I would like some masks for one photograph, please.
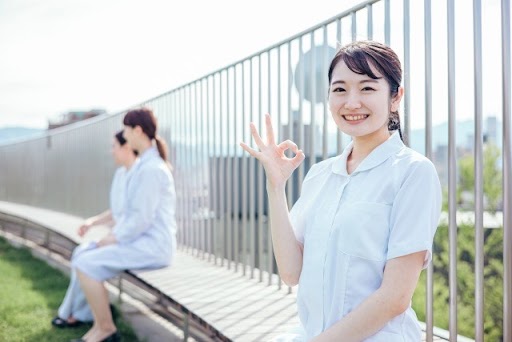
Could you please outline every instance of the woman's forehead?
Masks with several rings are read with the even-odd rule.
[[[378,79],[372,79],[369,75],[357,73],[350,69],[342,59],[335,67],[333,71],[332,83],[339,81],[346,81],[346,79],[353,79],[360,80],[371,79],[377,81],[383,80],[383,78],[379,71],[370,63],[368,63],[369,66],[374,75],[378,77]]]

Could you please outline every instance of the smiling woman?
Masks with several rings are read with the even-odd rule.
[[[270,118],[266,116],[267,138],[266,144],[251,123],[252,134],[260,151],[254,150],[242,142],[242,147],[263,164],[267,179],[272,237],[276,259],[281,277],[290,286],[300,284],[296,300],[304,333],[280,337],[277,341],[359,341],[384,342],[421,341],[421,332],[415,313],[410,304],[421,270],[431,262],[432,244],[441,209],[441,188],[434,166],[428,159],[405,146],[401,139],[398,109],[404,92],[400,84],[402,71],[397,55],[388,46],[372,41],[360,41],[341,47],[332,61],[328,72],[329,86],[329,107],[338,129],[352,137],[352,141],[339,156],[328,159],[312,166],[303,182],[300,197],[289,213],[285,189],[287,180],[304,159],[304,154],[291,140],[276,144]],[[290,148],[296,155],[289,159],[285,153]]]

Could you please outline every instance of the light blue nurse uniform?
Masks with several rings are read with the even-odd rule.
[[[347,174],[347,158],[353,148],[350,143],[340,156],[328,159],[313,166],[304,179],[300,198],[289,213],[296,238],[304,246],[302,271],[300,276],[297,300],[300,319],[306,335],[304,339],[308,340],[320,334],[353,310],[381,286],[385,265],[388,260],[420,251],[427,251],[424,266],[430,262],[434,235],[436,231],[441,211],[441,187],[435,167],[427,158],[405,146],[396,132],[390,138],[372,151],[351,174]],[[390,321],[378,332],[365,340],[372,342],[388,342],[421,341],[421,331],[414,311],[410,305],[407,310]]]
[[[102,281],[112,278],[125,270],[150,269],[162,268],[171,264],[176,248],[176,231],[175,210],[176,198],[173,178],[168,165],[159,155],[156,147],[151,147],[139,156],[139,162],[131,168],[126,184],[126,204],[124,214],[121,220],[115,224],[113,230],[117,243],[94,249],[77,255],[73,260],[73,267],[83,272],[90,277],[98,281]]]
[[[74,267],[71,271],[70,283],[68,287],[63,301],[58,310],[58,316],[65,320],[72,316],[77,320],[87,322],[93,320],[93,315],[78,281]],[[128,170],[124,167],[119,167],[116,171],[113,178],[110,191],[110,208],[114,221],[117,222],[122,219],[124,208],[126,181]],[[94,243],[85,243],[75,248],[73,252],[72,259],[78,254],[95,247]]]

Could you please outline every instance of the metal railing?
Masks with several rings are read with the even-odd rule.
[[[457,57],[459,40],[471,41],[473,47],[474,135],[472,142],[474,162],[475,292],[475,339],[482,342],[484,334],[484,270],[483,107],[484,99],[482,80],[486,76],[482,58],[482,0],[473,0],[472,18],[473,38],[456,31],[457,6],[470,6],[448,0],[444,9],[430,0],[418,1],[373,0],[364,2],[311,28],[194,81],[142,103],[152,108],[159,118],[160,134],[169,142],[178,198],[179,247],[214,263],[263,281],[263,272],[277,273],[269,232],[263,168],[237,146],[240,141],[250,142],[249,122],[254,121],[261,132],[264,112],[271,112],[278,140],[293,139],[306,153],[306,159],[289,182],[287,188],[289,207],[297,199],[302,181],[308,169],[317,161],[340,153],[350,138],[336,131],[329,117],[327,105],[327,70],[336,46],[357,39],[375,39],[391,45],[399,54],[403,62],[406,93],[401,110],[406,141],[432,159],[439,153],[434,149],[434,114],[444,107],[448,124],[448,157],[435,164],[446,163],[449,216],[449,242],[450,342],[457,338],[457,173],[458,144],[457,133],[457,106],[462,100],[456,90],[461,84],[457,77]],[[107,206],[107,194],[114,167],[108,154],[112,134],[121,127],[122,113],[51,131],[36,139],[0,146],[0,199],[49,208],[84,216],[99,212]],[[502,147],[503,205],[503,280],[503,341],[512,341],[512,178],[510,34],[510,0],[501,0],[501,19],[501,45],[493,54],[502,57],[502,140],[496,141]],[[432,264],[427,271],[426,296],[426,321],[427,341],[433,341],[434,311],[434,270]],[[412,134],[412,117],[423,131],[419,136]],[[440,34],[432,28],[442,26],[445,19],[447,29]],[[441,54],[446,65],[432,62]],[[420,98],[425,106],[415,105],[411,98]],[[439,106],[441,96],[446,99],[446,106]],[[444,94],[440,83],[448,84]],[[497,95],[490,101],[500,101]],[[269,286],[274,277],[268,277]]]

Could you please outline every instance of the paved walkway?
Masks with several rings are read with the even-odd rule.
[[[258,282],[259,274],[255,273],[254,279],[250,279],[242,274],[200,259],[183,250],[178,250],[173,266],[155,271],[133,272],[142,279],[188,309],[195,315],[203,319],[232,341],[252,341],[257,342],[266,341],[299,325],[296,309],[294,293],[289,294],[287,288],[278,289],[276,285],[268,286],[268,275],[264,274],[266,278],[264,282]],[[129,320],[139,336],[147,341],[179,341],[184,338],[181,329],[164,320],[150,310],[143,304],[126,297],[122,308],[123,316]],[[47,210],[14,204],[0,201],[0,211],[26,217],[63,234],[79,242],[80,238],[76,234],[76,228],[81,222],[80,218]],[[437,337],[433,341],[444,341],[445,339]],[[112,285],[114,296],[117,291]],[[102,234],[99,229],[95,234]]]

